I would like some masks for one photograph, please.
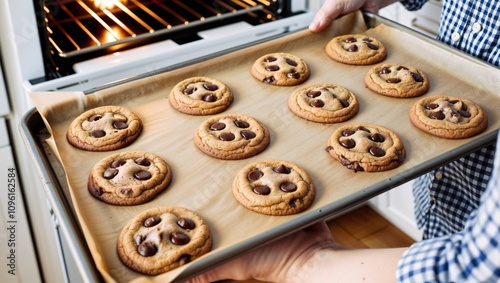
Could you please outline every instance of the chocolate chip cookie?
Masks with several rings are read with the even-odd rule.
[[[396,168],[403,162],[406,156],[406,152],[402,142],[394,132],[382,126],[373,124],[355,124],[341,126],[331,135],[327,142],[327,146],[326,151],[343,165],[354,172],[361,171],[373,172],[384,171]]]
[[[416,97],[425,94],[429,88],[429,81],[424,72],[412,66],[395,64],[380,64],[369,70],[364,79],[366,86],[375,92],[387,96],[401,98]]]
[[[304,119],[315,122],[324,123],[334,123],[346,121],[355,115],[358,111],[359,105],[355,95],[347,89],[341,86],[333,84],[316,84],[297,89],[290,97],[288,103],[289,109],[296,115]]]
[[[310,69],[304,60],[294,55],[287,53],[282,53],[278,52],[265,55],[256,60],[253,65],[251,71],[254,78],[267,84],[279,86],[292,86],[300,84],[307,80],[310,75]]]
[[[233,100],[233,95],[230,89],[223,83],[215,79],[204,77],[193,77],[184,80],[175,85],[169,96],[169,102],[175,109],[183,113],[193,115],[208,115],[222,112],[230,106]]]
[[[486,114],[479,105],[470,100],[463,98],[451,96],[433,96],[422,98],[413,105],[410,111],[410,120],[419,129],[433,135],[444,138],[455,139],[467,138],[482,133],[487,127],[488,123],[488,119]]]
[[[234,179],[232,187],[233,195],[240,204],[251,210],[262,214],[271,215],[289,215],[298,213],[307,209],[312,203],[315,197],[315,186],[309,175],[300,167],[290,162],[279,160],[267,160],[253,163],[247,166],[240,171]]]
[[[118,106],[102,106],[85,111],[72,122],[68,128],[66,136],[69,143],[75,147],[89,151],[107,151],[119,149],[125,147],[135,141],[142,131],[142,121],[138,116],[128,109]]]
[[[221,159],[231,160],[248,158],[257,154],[264,150],[270,144],[270,135],[267,127],[252,117],[241,114],[222,114],[210,118],[204,121],[195,132],[193,138],[195,146],[200,150],[209,156]]]
[[[386,48],[380,41],[375,38],[360,34],[348,34],[346,35],[337,36],[327,43],[325,50],[326,54],[331,58],[341,63],[355,65],[365,65],[374,64],[382,61],[386,58],[387,54]]]
[[[150,209],[141,213],[129,221],[121,231],[118,238],[116,247],[119,258],[127,267],[137,272],[149,275],[157,275],[169,271],[192,261],[209,252],[212,248],[213,238],[210,229],[203,219],[194,212],[185,208],[170,206],[163,206]]]
[[[88,182],[88,191],[96,198],[111,205],[135,205],[145,203],[154,197],[168,186],[172,178],[172,174],[169,166],[163,159],[156,155],[151,153],[139,151],[133,151],[131,152],[123,152],[111,155],[98,162],[92,169],[89,175]]]

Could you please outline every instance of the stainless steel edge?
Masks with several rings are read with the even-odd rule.
[[[74,241],[67,241],[68,247],[74,259],[81,276],[83,282],[93,283],[102,281],[100,276],[95,266],[89,251],[86,245],[84,245],[85,241],[75,218],[64,195],[57,179],[40,145],[37,141],[36,133],[45,126],[37,110],[33,108],[32,110],[26,113],[20,124],[20,132],[28,152],[35,166],[38,175],[42,183],[46,195],[63,234],[66,239],[78,239]]]

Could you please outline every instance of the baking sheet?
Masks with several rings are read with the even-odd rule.
[[[437,160],[454,158],[463,153],[460,149],[475,142],[500,127],[499,114],[494,111],[500,104],[500,96],[494,91],[499,89],[500,75],[498,70],[437,46],[410,33],[385,25],[366,30],[361,13],[354,13],[337,20],[328,30],[315,34],[306,30],[209,60],[164,73],[122,84],[87,95],[80,92],[60,92],[34,93],[32,97],[52,136],[49,142],[64,166],[74,208],[96,265],[105,280],[111,282],[172,281],[231,257],[237,251],[243,251],[327,216],[327,212],[352,202],[354,195],[362,197],[367,190],[382,192],[415,175],[414,170],[430,170]],[[87,192],[86,183],[90,168],[101,159],[116,152],[86,152],[70,147],[65,138],[66,129],[73,119],[87,109],[108,104],[122,105],[131,109],[144,121],[144,130],[138,140],[121,151],[148,150],[162,157],[169,163],[173,172],[173,180],[166,191],[147,204],[130,207],[111,206],[96,200]],[[325,55],[324,46],[335,35],[361,32],[379,38],[385,45],[388,51],[386,62],[412,65],[426,72],[430,81],[429,95],[447,94],[466,97],[475,101],[485,109],[491,121],[485,134],[469,139],[459,140],[447,140],[431,136],[414,128],[409,121],[408,110],[417,99],[399,99],[377,95],[364,86],[363,77],[372,66],[352,66],[334,62]],[[126,268],[119,260],[115,251],[116,239],[122,227],[137,214],[149,208],[162,205],[178,205],[193,210],[206,220],[214,235],[214,248],[212,252],[192,263],[165,274],[153,277],[141,275]],[[236,96],[233,104],[224,112],[247,114],[263,122],[271,131],[271,145],[263,152],[246,160],[227,161],[210,158],[197,150],[192,143],[192,133],[208,116],[191,116],[177,112],[170,105],[167,98],[170,91],[177,82],[191,76],[207,76],[220,80],[229,86]],[[232,198],[231,181],[238,171],[249,163],[268,159],[282,159],[296,163],[309,173],[318,188],[315,203],[306,211],[297,215],[275,217],[257,214],[242,207]],[[371,173],[350,171],[331,158],[324,149],[328,138],[338,126],[347,123],[375,123],[390,128],[400,136],[407,150],[407,158],[400,168],[385,172]],[[360,103],[359,113],[349,121],[338,124],[319,124],[303,120],[293,115],[287,108],[288,97],[297,88],[314,83],[335,83],[350,89],[357,97]],[[270,52],[288,52],[305,59],[311,70],[311,76],[302,86],[280,87],[267,85],[253,79],[250,73],[251,66],[258,57]]]

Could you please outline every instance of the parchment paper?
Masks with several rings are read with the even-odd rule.
[[[472,99],[485,109],[490,121],[486,134],[499,128],[500,85],[500,72],[496,69],[475,62],[391,26],[381,25],[367,30],[360,13],[354,13],[338,19],[328,30],[315,34],[306,30],[206,61],[117,86],[88,95],[78,92],[65,93],[57,92],[33,93],[34,102],[52,136],[49,142],[63,164],[71,194],[71,199],[88,245],[98,269],[107,282],[167,282],[190,273],[191,264],[212,265],[225,258],[221,255],[235,247],[246,245],[253,239],[262,239],[261,244],[271,240],[265,237],[272,231],[306,217],[317,219],[323,218],[322,208],[348,198],[374,184],[411,171],[415,167],[448,153],[451,159],[456,148],[482,136],[460,140],[448,140],[431,136],[413,127],[408,118],[409,108],[420,98],[398,99],[375,94],[364,86],[363,77],[372,66],[351,66],[332,61],[324,52],[325,45],[334,36],[347,33],[364,33],[378,38],[387,48],[389,57],[383,62],[413,65],[426,73],[430,81],[430,89],[426,95],[453,95]],[[66,140],[65,135],[70,122],[85,110],[102,105],[120,105],[129,108],[142,118],[144,129],[137,141],[120,151],[145,150],[159,155],[169,163],[173,173],[173,180],[167,189],[150,202],[142,205],[123,207],[108,205],[93,198],[87,191],[87,179],[90,169],[100,160],[116,152],[87,152],[73,148]],[[141,275],[126,268],[119,260],[115,250],[117,236],[127,221],[148,208],[166,205],[182,206],[194,211],[208,222],[214,237],[213,251],[192,263],[156,277]],[[195,148],[192,138],[195,129],[208,117],[182,114],[171,107],[167,99],[170,91],[179,81],[192,76],[208,76],[224,82],[234,92],[234,103],[223,113],[239,113],[249,115],[259,120],[269,128],[272,142],[265,151],[248,159],[233,161],[218,160],[203,154]],[[237,172],[249,163],[267,159],[280,159],[292,162],[307,170],[316,185],[317,193],[314,203],[306,212],[290,216],[266,216],[248,210],[237,203],[231,192],[231,183]],[[407,158],[401,167],[386,172],[372,173],[350,171],[329,156],[325,149],[327,139],[337,127],[347,123],[374,123],[390,128],[400,136],[407,150]],[[298,88],[314,83],[335,83],[350,89],[357,97],[360,103],[359,113],[349,121],[339,124],[322,124],[309,122],[295,116],[288,110],[287,103],[289,95]],[[258,81],[251,76],[250,69],[254,61],[261,56],[273,52],[288,52],[305,59],[311,70],[311,76],[303,85],[290,87],[271,86]]]

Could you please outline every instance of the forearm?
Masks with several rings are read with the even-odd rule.
[[[297,263],[297,266],[293,266],[290,270],[295,270],[296,274],[289,274],[294,278],[293,282],[361,282],[365,283],[372,282],[396,282],[396,272],[399,259],[406,250],[406,248],[397,248],[395,249],[324,249],[316,253],[305,263]]]

